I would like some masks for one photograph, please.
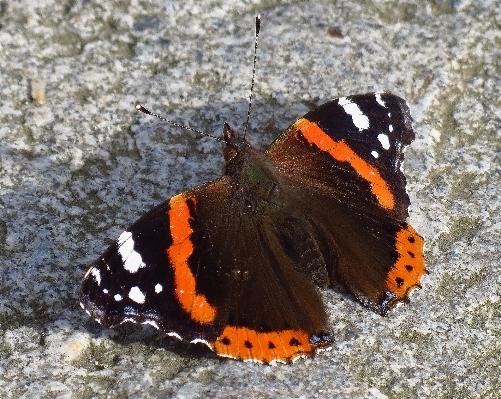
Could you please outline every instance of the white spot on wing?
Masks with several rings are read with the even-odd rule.
[[[147,324],[152,326],[157,329],[161,329],[160,328],[157,323],[153,320],[148,320],[142,323],[143,324]]]
[[[381,93],[376,93],[375,96],[376,102],[381,105],[381,106],[386,108],[386,104],[385,103],[381,97]]]
[[[377,138],[378,138],[379,141],[384,149],[387,150],[390,148],[390,145],[388,136],[386,134],[380,133]]]
[[[94,267],[91,272],[91,274],[94,278],[98,285],[98,287],[101,283],[101,279],[100,270],[96,267]]]
[[[115,294],[114,297],[115,301],[119,302],[120,301],[123,299],[121,295],[119,294]]]
[[[361,131],[369,128],[369,119],[362,111],[359,106],[347,98],[343,97],[338,99],[338,104],[342,106],[345,112],[352,117],[352,120],[355,126]]]
[[[371,154],[374,158],[378,158],[379,156],[378,152],[376,151],[372,151]]]
[[[130,299],[137,303],[143,304],[145,301],[145,296],[141,290],[136,286],[135,286],[131,288],[128,295]]]
[[[147,266],[143,263],[141,255],[138,252],[134,250],[134,241],[132,237],[132,232],[124,231],[117,240],[118,251],[122,258],[122,262],[125,269],[131,273],[136,273],[139,268]]]
[[[388,127],[390,133],[393,132],[393,125],[390,124]]]
[[[108,292],[108,289],[105,288],[102,290],[104,294],[108,294],[109,290]]]
[[[162,285],[158,283],[155,286],[155,293],[157,293],[157,294],[161,292],[163,289]]]
[[[182,340],[182,337],[178,334],[174,332],[168,332],[167,335],[171,337],[178,338],[176,339]]]
[[[199,338],[197,338],[190,341],[191,344],[195,344],[199,343],[204,344],[209,347],[209,348],[213,350],[213,348],[211,344],[207,341],[203,339]]]

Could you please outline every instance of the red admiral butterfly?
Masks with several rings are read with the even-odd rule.
[[[404,100],[392,94],[383,92],[345,97],[330,101],[309,112],[278,137],[265,152],[259,152],[225,123],[223,129],[225,165],[222,177],[184,192],[157,206],[124,231],[87,272],[81,288],[81,307],[106,329],[128,321],[151,325],[172,336],[206,344],[220,356],[263,362],[288,362],[331,346],[332,339],[327,331],[327,318],[317,288],[339,287],[351,294],[367,307],[383,315],[400,302],[408,302],[410,290],[419,287],[420,277],[426,273],[423,254],[423,240],[406,220],[410,202],[405,189],[406,181],[400,168],[404,149],[414,138],[409,109]]]

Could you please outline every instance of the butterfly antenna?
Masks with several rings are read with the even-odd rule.
[[[213,138],[219,141],[223,141],[221,138],[214,136],[196,129],[183,125],[167,119],[161,116],[150,111],[143,106],[139,104],[134,108],[148,115],[154,116],[155,117],[161,120],[174,126],[194,132],[198,134]]]
[[[249,126],[250,118],[252,103],[253,90],[255,78],[257,56],[258,38],[260,30],[260,21],[261,17],[258,15],[255,22],[255,41],[254,52],[253,67],[251,85],[249,99],[249,103],[247,115],[243,136],[245,137]]]

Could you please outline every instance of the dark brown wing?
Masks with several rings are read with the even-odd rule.
[[[409,110],[402,99],[387,93],[374,93],[334,100],[311,111],[293,125],[271,145],[267,153],[280,172],[283,187],[296,199],[297,214],[305,215],[318,230],[317,236],[324,240],[323,246],[334,259],[327,267],[333,283],[341,284],[358,298],[362,303],[380,313],[385,314],[398,302],[407,300],[412,289],[419,286],[421,276],[426,273],[423,254],[423,240],[406,221],[409,199],[405,189],[405,178],[400,168],[403,157],[403,148],[414,139]]]

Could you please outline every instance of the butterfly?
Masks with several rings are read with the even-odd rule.
[[[264,152],[260,152],[226,123],[223,128],[225,166],[222,177],[185,191],[169,199],[148,212],[123,232],[89,269],[83,280],[80,293],[80,305],[92,318],[106,328],[129,322],[149,324],[167,334],[193,343],[202,342],[220,356],[265,363],[288,362],[331,348],[333,340],[328,330],[326,312],[318,291],[331,287],[343,290],[377,313],[385,316],[398,302],[408,302],[410,292],[420,285],[420,279],[426,272],[422,238],[407,221],[410,202],[406,190],[406,180],[401,168],[404,147],[414,139],[410,111],[404,100],[390,93],[380,92],[338,98],[317,107],[289,126]]]

